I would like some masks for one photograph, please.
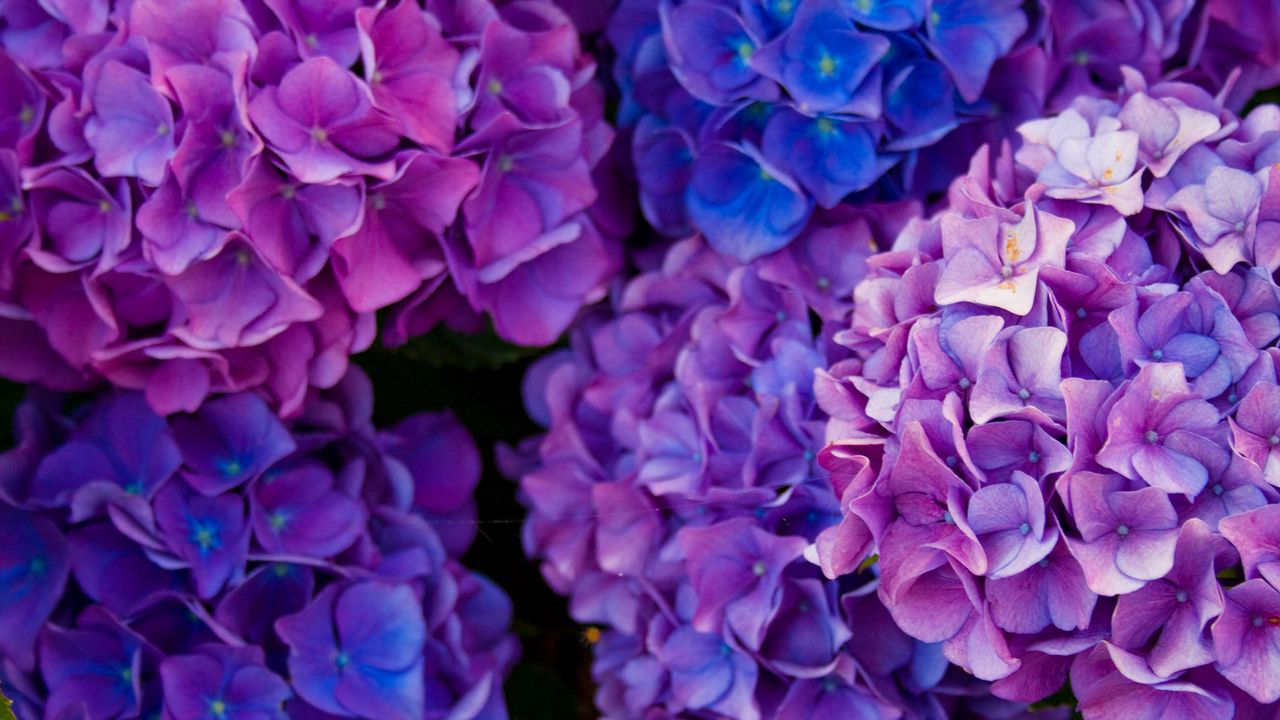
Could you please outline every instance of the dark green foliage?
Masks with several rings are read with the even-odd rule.
[[[15,716],[12,710],[12,702],[3,694],[3,688],[0,688],[0,720],[16,720]]]

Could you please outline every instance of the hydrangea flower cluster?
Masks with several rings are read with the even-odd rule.
[[[1241,120],[1196,86],[1169,81],[1148,86],[1137,71],[1126,69],[1124,90],[1114,99],[1080,98],[1061,114],[1022,125],[1020,150],[984,148],[950,189],[945,209],[908,227],[889,251],[868,259],[850,326],[836,338],[854,353],[828,370],[841,402],[822,461],[841,496],[842,523],[821,533],[814,548],[828,577],[850,573],[878,552],[879,596],[900,628],[919,641],[941,643],[945,657],[992,684],[997,697],[1032,702],[1054,693],[1069,679],[1084,717],[1271,717],[1280,695],[1280,577],[1275,571],[1280,538],[1280,291],[1274,282],[1280,255],[1280,108],[1263,104]]]
[[[944,189],[980,145],[1010,134],[1018,124],[1062,107],[1076,97],[1117,87],[1121,63],[1137,68],[1152,82],[1175,70],[1216,90],[1239,64],[1245,68],[1230,99],[1240,105],[1257,89],[1280,81],[1273,4],[1220,0],[1160,2],[1123,0],[850,0],[621,0],[607,33],[619,56],[613,72],[625,98],[619,124],[630,129],[632,153],[644,216],[661,232],[676,237],[700,231],[715,248],[745,262],[783,247],[798,235],[816,207],[831,209],[847,199],[918,197]]]
[[[591,57],[580,54],[578,32],[551,0],[427,0],[366,7],[359,1],[221,0],[52,3],[18,0],[0,7],[0,334],[0,376],[74,390],[104,378],[117,387],[141,390],[160,414],[195,410],[207,395],[259,388],[288,416],[297,413],[309,385],[330,387],[344,375],[348,355],[369,346],[376,332],[372,312],[389,307],[383,337],[396,344],[441,322],[471,330],[488,314],[502,337],[523,344],[550,344],[585,302],[597,300],[617,266],[628,214],[600,194],[594,177],[612,141]]]
[[[312,393],[300,418],[286,427],[259,396],[241,392],[208,401],[196,413],[159,417],[137,391],[101,395],[82,407],[68,408],[67,399],[34,391],[18,411],[17,447],[0,456],[0,575],[6,588],[0,607],[0,679],[21,717],[78,720],[161,716],[175,720],[357,717],[378,720],[506,717],[501,683],[519,650],[509,631],[511,602],[498,587],[458,562],[475,530],[471,493],[479,477],[480,455],[467,433],[448,413],[416,415],[381,433],[372,426],[370,383],[355,369],[330,391]]]
[[[963,707],[992,716],[1012,716],[1024,706],[992,698],[986,686],[948,665],[938,646],[917,642],[895,628],[875,594],[872,573],[829,581],[802,555],[820,531],[839,520],[840,505],[816,459],[829,418],[825,410],[841,387],[834,379],[813,384],[814,374],[848,353],[830,341],[833,331],[848,322],[851,293],[878,238],[892,237],[919,208],[907,204],[842,210],[820,217],[789,249],[744,266],[727,259],[696,237],[675,243],[656,266],[640,274],[615,293],[613,307],[589,314],[572,330],[570,347],[539,360],[526,378],[526,407],[548,430],[505,458],[530,510],[523,534],[526,552],[539,561],[550,587],[570,598],[569,611],[595,645],[596,704],[607,718],[731,717],[746,720],[830,717],[895,718],[901,713],[944,718]]]

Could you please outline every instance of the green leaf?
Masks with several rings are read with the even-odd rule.
[[[1245,111],[1241,113],[1241,117],[1260,105],[1280,102],[1280,88],[1269,88],[1260,91],[1252,97],[1246,105]]]
[[[392,351],[416,362],[439,368],[457,368],[469,370],[486,369],[496,369],[544,353],[546,348],[527,347],[516,345],[501,339],[490,328],[477,333],[458,333],[441,325],[425,335],[415,338],[405,345]]]
[[[1075,709],[1078,703],[1069,682],[1066,682],[1057,692],[1045,698],[1030,705],[1030,708],[1033,712],[1046,709],[1064,707],[1072,708],[1073,714],[1073,718],[1079,715]]]
[[[16,720],[15,716],[12,709],[12,701],[10,700],[4,695],[2,686],[0,689],[0,720]]]

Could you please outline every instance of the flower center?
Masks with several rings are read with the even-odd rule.
[[[1215,484],[1212,489],[1213,494],[1219,496],[1224,493],[1225,489],[1221,484]]]
[[[818,65],[819,72],[824,76],[829,77],[833,75],[837,66],[837,61],[825,52],[820,59]]]
[[[225,717],[227,707],[225,702],[220,699],[215,699],[209,702],[209,709],[210,713],[219,718]]]
[[[1010,278],[1013,274],[1013,269],[1011,265],[1006,263],[1002,266],[1000,271],[1003,278]]]
[[[744,64],[749,62],[754,52],[754,46],[749,42],[744,40],[739,43],[736,48],[740,61]]]
[[[218,468],[224,477],[232,477],[240,474],[245,469],[238,458],[230,458],[218,461]]]
[[[37,556],[30,561],[29,566],[29,572],[33,575],[41,575],[45,573],[48,567],[48,562],[46,558],[42,556]]]
[[[957,465],[958,461],[957,457],[953,455],[950,455],[945,458],[945,462],[948,467],[953,468]]]
[[[327,131],[321,127],[313,127],[310,133],[311,136],[315,142],[320,143],[327,141]]]
[[[962,377],[957,384],[959,388],[963,390],[968,389],[971,385],[971,381],[966,377]]]
[[[1027,389],[1023,388],[1018,390],[1017,394],[1019,398],[1025,401],[1030,398],[1030,393]]]
[[[1144,433],[1145,440],[1149,443],[1154,443],[1158,440],[1159,436],[1157,432],[1153,430],[1149,430]]]
[[[487,85],[487,89],[490,94],[496,95],[501,93],[503,89],[502,83],[497,79],[491,79]]]
[[[206,552],[219,546],[220,542],[215,528],[202,523],[197,522],[193,524],[191,539],[198,546],[202,553]]]
[[[1130,528],[1125,524],[1121,524],[1116,527],[1116,534],[1123,538],[1127,536],[1130,532]]]
[[[269,521],[272,529],[278,531],[284,528],[287,523],[287,518],[282,511],[277,511],[271,514]]]
[[[943,520],[946,524],[953,525],[955,524],[955,519],[949,511],[944,511],[943,516]]]
[[[762,577],[767,571],[767,567],[763,561],[757,561],[751,566],[752,573],[758,577]]]
[[[340,651],[336,656],[334,660],[335,665],[340,669],[345,668],[350,662],[350,656],[344,651]]]
[[[1040,458],[1040,454],[1036,451],[1033,450],[1028,453],[1028,462],[1033,463],[1038,462]]]
[[[1088,312],[1083,308],[1078,308],[1075,313],[1078,319],[1084,319],[1088,317]]]
[[[1178,590],[1175,595],[1175,598],[1178,603],[1183,603],[1187,602],[1189,598],[1188,593],[1184,590]]]
[[[1029,523],[1023,522],[1019,527],[1019,531],[1022,535],[1026,535],[1030,533],[1031,529]]]
[[[1157,349],[1152,350],[1151,355],[1152,359],[1159,361],[1164,358],[1164,354],[1162,349],[1157,348]]]
[[[222,130],[220,133],[220,142],[225,147],[233,147],[236,143],[236,136],[234,132],[230,130]]]
[[[1280,445],[1280,436],[1273,434],[1268,439],[1268,444],[1274,447],[1275,446]]]

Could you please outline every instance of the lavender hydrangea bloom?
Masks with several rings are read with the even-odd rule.
[[[819,260],[861,254],[872,239],[899,231],[904,213],[891,208],[818,214],[824,231],[804,233],[785,252],[742,265],[728,261],[700,237],[679,242],[617,292],[614,307],[583,318],[569,348],[538,361],[526,377],[526,406],[547,433],[505,453],[508,472],[518,476],[529,513],[522,540],[554,590],[568,596],[572,618],[603,628],[594,643],[598,707],[606,717],[664,717],[711,713],[736,717],[804,717],[836,709],[879,719],[926,706],[959,713],[991,699],[981,682],[956,695],[942,679],[950,664],[937,648],[918,645],[894,628],[872,591],[877,582],[864,566],[871,524],[835,525],[841,506],[868,502],[861,481],[851,481],[837,499],[816,462],[828,420],[837,417],[845,428],[870,427],[863,407],[849,402],[846,372],[818,370],[843,355],[830,340],[853,307],[830,298],[866,271]],[[902,531],[932,560],[954,554],[981,570],[987,562],[983,547],[968,527],[944,522],[948,512],[963,523],[969,492],[946,463],[960,437],[949,450],[912,449],[935,475],[902,474],[899,500],[917,524]],[[857,578],[843,584],[821,579],[810,561],[813,544],[862,549],[862,554],[839,560]],[[991,524],[987,538],[1002,566],[1015,562],[1016,548],[994,537],[1000,530]],[[885,632],[901,649],[881,658],[869,634]],[[974,620],[957,642],[987,648]],[[929,408],[920,412],[921,436],[939,434]],[[1052,546],[1058,530],[1046,526],[1034,540]],[[809,263],[829,280],[816,286],[803,270]],[[983,614],[964,601],[959,624]],[[927,304],[932,289],[911,295]]]
[[[1026,141],[1031,144],[1046,145],[1055,152],[1055,157],[1039,173],[1037,180],[1045,186],[1050,197],[1110,205],[1123,215],[1133,215],[1142,208],[1141,172],[1137,172],[1138,136],[1135,131],[1119,129],[1119,121],[1109,117],[1105,127],[1100,120],[1098,128],[1091,128],[1087,120],[1072,109],[1060,116],[1043,122],[1051,123],[1052,127],[1043,130],[1032,123],[1022,131]]]
[[[260,397],[248,394],[223,395],[191,414],[158,417],[139,392],[74,398],[51,396],[36,389],[21,409],[18,448],[0,455],[0,539],[6,540],[0,571],[9,590],[0,602],[0,675],[21,687],[23,707],[34,704],[50,717],[286,718],[343,715],[380,719],[458,716],[506,717],[500,686],[519,650],[510,628],[511,604],[501,590],[459,563],[474,536],[454,529],[476,513],[471,497],[479,470],[478,452],[464,430],[447,413],[410,417],[389,433],[373,426],[370,382],[354,371],[328,391],[308,391],[298,420],[282,423]],[[407,449],[420,447],[441,462],[433,466]]]
[[[1156,363],[1143,367],[1107,415],[1108,433],[1106,442],[1097,453],[1097,462],[1132,479],[1139,479],[1166,492],[1183,492],[1190,496],[1196,496],[1207,483],[1208,473],[1206,468],[1180,449],[1221,439],[1223,433],[1217,410],[1191,392],[1180,365],[1168,363]]]
[[[1025,315],[1031,310],[1041,266],[1061,267],[1064,262],[1067,243],[1075,228],[1071,221],[1037,211],[1030,205],[1025,215],[1016,222],[1000,222],[993,216],[972,220],[949,216],[942,221],[942,240],[947,262],[935,292],[935,299],[940,305],[964,301],[997,307],[1018,315]]]
[[[375,7],[356,2],[201,0],[173,8],[157,2],[32,5],[24,1],[4,9],[0,56],[0,321],[19,341],[0,350],[0,375],[65,391],[104,383],[141,391],[159,414],[194,411],[206,397],[257,390],[281,417],[297,416],[308,386],[330,387],[343,376],[348,356],[367,348],[378,335],[374,312],[385,310],[384,342],[398,345],[444,321],[456,329],[474,331],[489,317],[500,336],[528,345],[552,344],[584,304],[598,300],[621,264],[619,238],[629,232],[631,214],[610,153],[613,132],[604,120],[604,96],[570,19],[551,2]],[[67,52],[37,52],[39,43],[65,43]]]
[[[1217,98],[1178,80],[1149,83],[1127,68],[1119,96],[1076,98],[1061,114],[1021,125],[1022,142],[978,153],[939,208],[907,226],[884,252],[869,259],[850,320],[834,339],[854,354],[834,362],[817,385],[843,409],[828,422],[828,447],[819,455],[841,497],[842,521],[820,537],[810,551],[826,574],[853,582],[871,556],[882,573],[876,596],[903,631],[920,642],[940,642],[945,657],[976,676],[990,678],[995,696],[1025,703],[1044,699],[1068,682],[1085,717],[1268,717],[1277,696],[1274,630],[1280,542],[1273,528],[1280,499],[1273,482],[1274,406],[1280,402],[1274,356],[1276,291],[1264,224],[1274,186],[1260,159],[1280,125],[1280,115],[1270,105],[1239,119]],[[997,228],[1037,215],[1070,223],[1056,261],[1038,270],[1018,307],[997,306],[982,295],[1000,261]],[[1101,54],[1112,31],[1089,38],[1089,20],[1058,14],[1080,51]]]

